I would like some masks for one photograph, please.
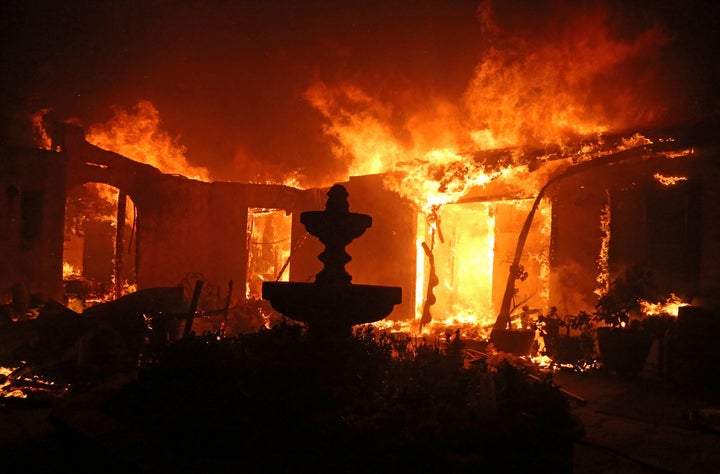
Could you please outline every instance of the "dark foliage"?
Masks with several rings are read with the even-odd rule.
[[[190,337],[173,344],[133,382],[107,402],[106,412],[144,431],[166,470],[214,472],[231,469],[235,472],[520,472],[542,468],[543,472],[570,472],[572,444],[579,433],[565,397],[550,383],[524,373],[524,369],[505,362],[490,368],[486,359],[470,364],[464,358],[461,338],[448,336],[442,345],[411,341],[376,331],[370,326],[357,331],[351,339],[339,341],[316,340],[305,334],[299,326],[283,324],[271,329],[224,340],[208,337]]]
[[[642,265],[638,265],[629,268],[620,276],[612,281],[607,292],[599,298],[594,315],[596,321],[612,327],[620,327],[629,323],[631,314],[639,313],[641,299],[647,299],[653,285],[651,277]]]
[[[576,315],[569,314],[564,316],[559,315],[556,307],[552,307],[547,315],[539,315],[537,324],[544,343],[543,354],[551,358],[554,363],[571,365],[575,370],[584,370],[596,358],[595,349],[595,328],[593,322],[593,316],[582,310]]]

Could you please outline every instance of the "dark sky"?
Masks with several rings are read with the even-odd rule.
[[[327,175],[342,171],[346,164],[332,155],[332,140],[323,133],[324,117],[304,98],[305,91],[319,80],[331,86],[347,83],[360,85],[366,93],[390,103],[402,100],[408,90],[459,101],[473,75],[473,70],[491,45],[477,13],[480,0],[382,0],[378,1],[280,0],[229,1],[209,0],[164,0],[92,1],[4,0],[0,8],[0,25],[2,29],[0,101],[3,135],[17,134],[29,114],[50,107],[50,118],[61,120],[73,119],[87,126],[110,119],[113,105],[129,109],[142,100],[150,100],[161,115],[162,127],[187,148],[187,157],[193,165],[209,167],[212,179],[242,181],[255,179],[264,165],[267,175],[279,178],[293,170],[303,174],[308,185],[319,185]],[[614,35],[628,38],[659,23],[669,42],[652,58],[654,72],[664,87],[657,95],[677,93],[671,111],[677,116],[717,112],[717,81],[720,43],[717,2],[679,1],[606,1]],[[521,34],[530,39],[550,35],[574,12],[601,2],[497,0],[494,11],[495,22],[504,31],[491,42],[501,46],[503,35]]]

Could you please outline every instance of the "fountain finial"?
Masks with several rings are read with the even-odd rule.
[[[345,265],[353,259],[346,253],[345,248],[351,241],[360,236],[372,225],[372,218],[368,215],[349,212],[348,193],[344,186],[337,184],[329,188],[325,211],[307,211],[302,213],[300,220],[310,234],[317,237],[325,245],[325,249],[317,258],[324,263],[324,268],[315,276],[315,282],[322,285],[349,285],[352,279],[351,275],[345,270]]]
[[[349,194],[343,185],[335,184],[330,189],[327,194],[328,198],[325,209],[327,212],[336,213],[344,213],[349,212],[349,205],[348,198]]]

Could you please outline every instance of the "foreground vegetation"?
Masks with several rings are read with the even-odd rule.
[[[299,326],[284,323],[271,329],[227,339],[193,336],[173,343],[142,371],[136,381],[124,387],[106,403],[106,412],[143,432],[162,465],[169,469],[209,472],[231,469],[237,472],[326,472],[526,472],[539,469],[543,472],[572,472],[572,446],[581,429],[571,415],[567,400],[550,381],[532,375],[531,370],[506,358],[484,357],[468,360],[460,337],[448,335],[443,342],[412,341],[364,327],[345,341],[315,340]]]

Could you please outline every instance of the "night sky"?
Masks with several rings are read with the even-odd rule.
[[[401,121],[407,97],[433,96],[456,102],[464,93],[476,67],[491,46],[502,47],[502,39],[521,35],[530,41],[550,35],[571,15],[601,2],[523,1],[495,1],[493,17],[497,30],[489,31],[478,8],[483,2],[476,0],[262,1],[172,0],[94,1],[4,0],[0,8],[0,24],[2,29],[0,101],[3,137],[24,144],[29,115],[42,109],[49,109],[48,119],[71,120],[86,127],[109,120],[115,107],[130,109],[141,100],[150,100],[159,112],[163,128],[185,146],[190,164],[207,167],[213,180],[249,181],[257,177],[258,169],[267,166],[267,175],[280,179],[292,170],[301,173],[307,185],[321,185],[325,177],[342,172],[346,164],[332,154],[332,140],[322,132],[327,120],[304,96],[307,89],[320,82],[330,86],[353,83],[372,97],[394,105],[394,116]],[[622,39],[659,25],[668,41],[643,66],[662,84],[655,97],[668,97],[670,118],[683,118],[715,113],[718,109],[718,72],[720,41],[717,2],[679,1],[605,1],[613,34]]]

